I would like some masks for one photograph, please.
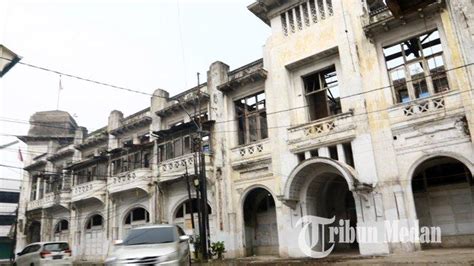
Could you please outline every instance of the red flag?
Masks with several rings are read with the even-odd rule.
[[[18,160],[22,162],[23,162],[23,158],[21,150],[21,148],[19,148],[18,151]]]

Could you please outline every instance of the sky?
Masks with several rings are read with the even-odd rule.
[[[24,62],[95,80],[149,93],[158,88],[164,89],[173,95],[197,85],[196,72],[200,72],[203,82],[210,64],[216,61],[222,61],[234,69],[262,57],[263,46],[270,33],[270,28],[246,8],[253,0],[162,0],[158,1],[130,0],[44,1],[0,0],[0,43],[21,56]],[[17,64],[0,81],[0,145],[16,139],[10,136],[27,134],[29,117],[36,111],[57,110],[60,75],[37,70]],[[89,132],[106,125],[109,113],[113,110],[120,110],[126,116],[150,106],[150,96],[122,91],[62,76],[61,83],[63,88],[59,95],[59,109],[69,112],[81,126],[87,127]],[[16,147],[2,150],[2,163],[18,164]],[[18,123],[4,122],[13,119]],[[7,152],[9,159],[5,159]]]

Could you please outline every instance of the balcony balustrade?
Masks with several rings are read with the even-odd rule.
[[[45,209],[49,208],[60,207],[69,208],[69,204],[71,200],[71,192],[68,190],[62,190],[58,192],[54,192],[46,193],[43,198],[36,200],[31,201],[27,203],[27,211],[29,211],[37,209]]]
[[[257,163],[269,162],[271,159],[271,151],[270,144],[268,138],[260,141],[244,145],[239,146],[235,148],[231,149],[231,164],[234,169],[239,169],[244,167],[250,165]]]
[[[410,102],[397,105],[388,110],[391,127],[400,127],[414,125],[427,122],[436,119],[463,111],[462,96],[458,90],[450,92],[439,94],[429,97],[415,100]]]
[[[71,201],[73,202],[77,202],[86,200],[91,199],[96,199],[102,202],[104,202],[104,197],[106,189],[106,181],[104,180],[95,180],[93,181],[84,183],[76,185],[72,187],[72,194]]]
[[[341,142],[355,137],[355,130],[356,126],[352,111],[317,120],[301,125],[289,128],[288,131],[288,143],[290,150],[295,153],[319,147]]]
[[[182,177],[186,172],[186,168],[187,166],[187,171],[189,175],[195,175],[194,166],[194,153],[190,153],[185,155],[175,158],[163,161],[159,165],[159,181],[162,182],[168,181]],[[206,172],[212,171],[211,156],[210,154],[205,154]],[[210,174],[206,174],[208,180],[211,176]]]
[[[123,192],[136,189],[140,189],[148,193],[151,186],[154,180],[151,168],[140,168],[134,170],[119,174],[109,179],[108,189],[110,194],[116,193]]]

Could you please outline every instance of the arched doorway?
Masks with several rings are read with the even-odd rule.
[[[150,222],[149,212],[145,209],[141,207],[136,207],[129,211],[126,215],[124,220],[123,231],[122,239],[123,239],[127,236],[130,229],[136,227],[143,225],[144,225]]]
[[[193,235],[192,222],[191,218],[191,214],[194,219],[195,233],[197,235],[199,235],[198,211],[198,199],[194,198],[190,200],[188,199],[183,202],[177,207],[173,217],[174,223],[178,225],[189,235]],[[208,212],[210,232],[212,235],[213,229],[213,223],[211,215],[212,213],[212,208],[208,203]]]
[[[414,170],[412,181],[412,188],[417,216],[420,226],[435,226],[440,228],[442,240],[441,246],[473,246],[474,234],[474,190],[472,174],[466,165],[456,159],[445,156],[438,156],[424,161]],[[425,247],[430,245],[422,243]],[[449,238],[451,241],[445,241]]]
[[[83,252],[85,259],[90,260],[96,260],[101,259],[104,253],[104,247],[107,245],[104,245],[104,223],[103,218],[100,214],[95,214],[89,218],[86,222],[85,227],[83,247],[84,247]]]
[[[41,240],[41,223],[38,221],[32,221],[29,227],[28,228],[27,242],[29,243],[40,242]]]
[[[244,239],[246,256],[261,255],[278,255],[279,252],[278,233],[275,204],[273,197],[269,191],[263,188],[255,188],[247,193],[243,205],[244,227]]]
[[[324,227],[325,232],[324,245],[326,247],[334,246],[333,252],[341,252],[353,250],[358,250],[358,244],[356,236],[357,216],[354,197],[348,186],[346,180],[338,174],[331,173],[317,175],[317,171],[313,176],[307,177],[311,179],[306,192],[306,207],[307,215],[311,215],[331,219],[334,217],[334,223]],[[340,220],[348,221],[349,232],[354,232],[354,236],[347,236],[349,241],[340,242],[338,236],[334,235],[334,243],[329,243],[329,226],[337,227],[341,227]],[[319,246],[317,248],[323,248]]]
[[[54,230],[53,237],[54,241],[68,241],[69,235],[69,223],[68,221],[63,219],[56,223]]]
[[[357,222],[356,195],[353,191],[356,184],[367,191],[364,192],[368,194],[372,186],[363,183],[357,180],[357,172],[350,166],[328,158],[314,157],[302,162],[294,168],[286,182],[283,193],[282,201],[302,217],[306,217],[308,222],[313,221],[317,217],[331,219],[335,218],[332,224],[317,225],[314,227],[309,225],[305,227],[306,239],[308,246],[313,247],[312,250],[316,252],[326,252],[330,250],[333,252],[359,252],[359,247],[357,237]],[[335,228],[341,227],[346,228],[341,235]],[[319,237],[315,240],[313,237]]]

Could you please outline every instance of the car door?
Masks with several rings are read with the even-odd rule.
[[[15,260],[17,265],[20,266],[25,264],[27,263],[23,263],[26,261],[26,257],[28,253],[31,246],[29,246],[25,247],[19,254],[21,254],[17,256],[16,260]]]
[[[33,245],[31,246],[28,254],[27,257],[28,264],[26,265],[31,265],[31,264],[35,265],[39,265],[40,259],[40,254],[39,254],[41,250],[41,245],[37,244],[38,245]]]

